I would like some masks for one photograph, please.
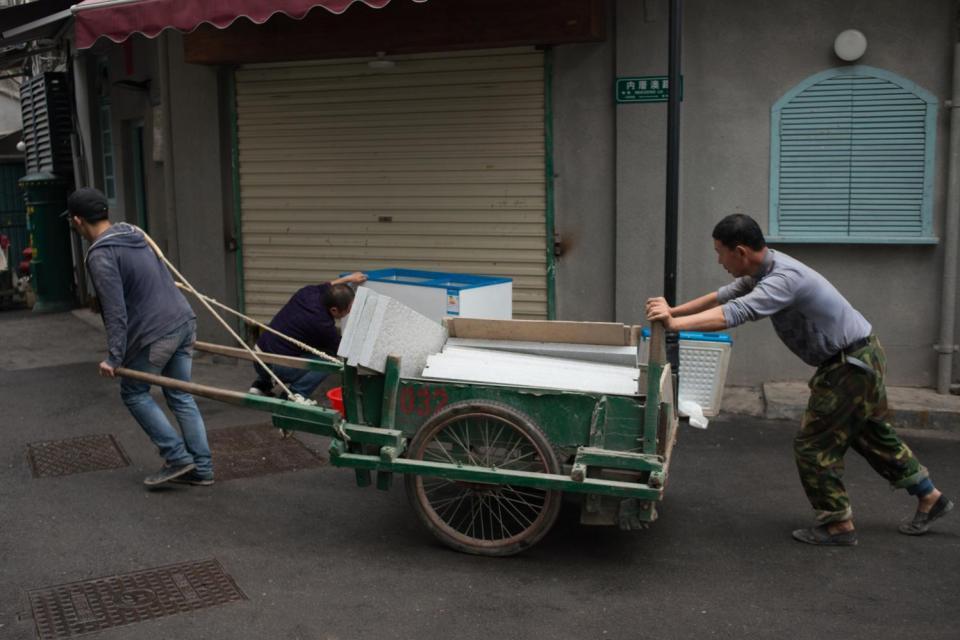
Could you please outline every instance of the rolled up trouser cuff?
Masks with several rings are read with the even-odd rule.
[[[816,520],[818,524],[826,524],[851,520],[853,516],[851,508],[847,507],[846,509],[838,511],[828,511],[816,510]]]
[[[899,489],[905,489],[921,482],[929,478],[929,472],[927,468],[921,465],[918,471],[895,482],[891,483],[891,486],[894,490]]]
[[[911,486],[907,487],[907,492],[911,495],[920,498],[925,497],[933,492],[935,487],[928,477]]]

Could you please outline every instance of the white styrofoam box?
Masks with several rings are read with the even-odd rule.
[[[679,341],[679,360],[680,358],[678,400],[690,400],[701,406],[704,416],[715,416],[719,413],[731,349],[731,343],[699,340],[686,340],[682,338]]]
[[[342,329],[341,340],[338,349],[337,355],[342,357],[348,359],[352,351],[353,340],[359,334],[364,333],[357,327],[364,317],[365,318],[364,310],[370,289],[358,288],[354,300],[350,308],[350,312],[342,322]]]
[[[392,355],[400,357],[401,377],[415,377],[420,375],[428,355],[440,351],[447,337],[446,330],[440,325],[388,296],[379,294],[374,291],[360,289],[346,323],[338,355],[346,358],[348,365],[358,366],[382,373],[385,369],[387,357]]]
[[[678,400],[690,400],[700,405],[705,416],[717,416],[720,410],[732,343],[730,337],[725,334],[692,332],[679,332],[679,350],[680,364],[679,369]],[[641,362],[648,362],[649,331],[646,327],[642,333],[640,353]]]
[[[509,278],[403,269],[382,269],[365,272],[368,279],[362,286],[395,299],[417,312],[439,323],[445,317],[464,317],[488,319],[512,319],[512,282]]]

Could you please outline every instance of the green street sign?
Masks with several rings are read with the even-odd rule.
[[[636,77],[617,77],[616,82],[616,88],[615,95],[617,103],[643,103],[664,102],[668,101],[669,87],[669,81],[668,76],[640,76]],[[680,99],[683,100],[683,76],[680,80]]]

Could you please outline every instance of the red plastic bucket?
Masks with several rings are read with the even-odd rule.
[[[345,417],[344,405],[342,395],[342,387],[334,387],[327,391],[326,396],[328,399],[332,408],[338,411],[341,415]]]

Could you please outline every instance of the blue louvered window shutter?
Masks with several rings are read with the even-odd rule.
[[[937,100],[930,93],[894,74],[868,66],[852,66],[822,72],[802,81],[772,107],[770,215],[770,241],[810,242],[909,243],[933,243],[931,212]]]

